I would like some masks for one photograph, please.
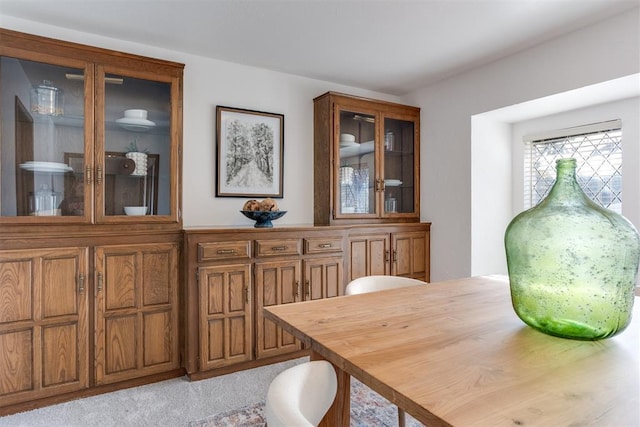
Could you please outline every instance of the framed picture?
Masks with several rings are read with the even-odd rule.
[[[231,197],[270,197],[279,198],[283,197],[283,159],[284,137],[284,115],[250,110],[216,106],[217,124],[217,173],[216,196]]]

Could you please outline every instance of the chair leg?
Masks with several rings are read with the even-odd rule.
[[[401,427],[405,427],[405,413],[402,409],[398,408],[398,426]]]

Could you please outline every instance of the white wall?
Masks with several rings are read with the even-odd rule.
[[[494,230],[493,247],[483,247],[480,243],[472,250],[472,236],[483,239],[481,229],[484,225],[481,221],[472,221],[475,208],[484,210],[477,218],[485,218],[488,210],[495,209],[495,215],[501,218],[511,215],[511,191],[501,179],[508,179],[511,186],[511,152],[496,151],[497,158],[491,158],[472,144],[472,116],[640,72],[640,34],[638,20],[640,8],[628,12],[472,71],[448,79],[422,89],[406,97],[404,101],[421,107],[421,195],[422,219],[432,221],[431,277],[433,281],[472,275],[473,257],[481,257],[478,251],[496,251]],[[492,178],[497,186],[493,199],[473,196],[477,188],[486,188],[479,183],[490,183]],[[492,168],[483,168],[480,164],[492,159]],[[481,141],[482,147],[491,147],[492,141]],[[500,149],[510,150],[503,145]]]
[[[439,82],[400,99],[391,96],[185,54],[7,17],[0,17],[0,25],[6,28],[185,63],[183,212],[185,226],[252,225],[237,212],[244,199],[215,198],[214,112],[216,104],[285,114],[285,196],[279,204],[290,213],[278,221],[279,225],[311,223],[313,216],[312,98],[329,90],[333,90],[421,106],[421,220],[432,221],[431,278],[435,280],[467,276],[472,273],[473,239],[479,249],[492,232],[478,233],[483,225],[481,221],[472,221],[474,209],[495,207],[498,217],[510,216],[511,203],[505,182],[511,175],[510,153],[497,150],[496,158],[486,155],[481,146],[472,147],[472,116],[505,107],[640,72],[640,33],[638,27],[639,8],[467,73]],[[490,203],[480,193],[473,195],[483,182],[501,183]],[[503,169],[491,170],[478,166],[488,161]]]
[[[284,198],[278,201],[280,208],[289,212],[277,222],[278,226],[313,223],[313,99],[329,90],[397,102],[401,101],[398,97],[335,84],[197,56],[60,28],[5,16],[0,18],[0,26],[13,30],[147,56],[184,63],[183,202],[183,226],[251,226],[255,223],[243,217],[239,212],[246,198],[215,198],[215,177],[216,169],[215,146],[215,106],[219,105],[285,114],[284,165]]]

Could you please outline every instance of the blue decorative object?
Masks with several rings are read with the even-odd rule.
[[[272,220],[280,219],[288,211],[249,211],[241,210],[240,212],[246,217],[256,221],[254,228],[273,228]]]

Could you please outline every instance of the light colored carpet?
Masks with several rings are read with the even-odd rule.
[[[350,427],[393,427],[397,426],[398,415],[397,408],[388,401],[355,379],[352,378],[351,389]],[[184,427],[267,427],[264,412],[264,401],[234,410],[212,416],[205,419],[187,423]],[[407,414],[405,423],[409,427],[421,427],[423,425]]]
[[[185,378],[178,378],[147,385],[86,398],[21,413],[0,418],[0,427],[171,427],[214,427],[264,426],[262,411],[268,386],[276,375],[285,369],[308,360],[308,357],[203,380],[190,382]],[[365,427],[392,427],[396,425],[397,417],[396,407],[354,379],[352,386],[352,426]],[[407,415],[407,426],[421,426],[418,422]]]
[[[191,421],[203,419],[212,415],[232,410],[262,401],[273,378],[285,369],[308,360],[308,357],[203,380],[190,382],[185,377],[172,379],[156,383],[72,401],[0,418],[0,427],[163,427],[182,426]]]

